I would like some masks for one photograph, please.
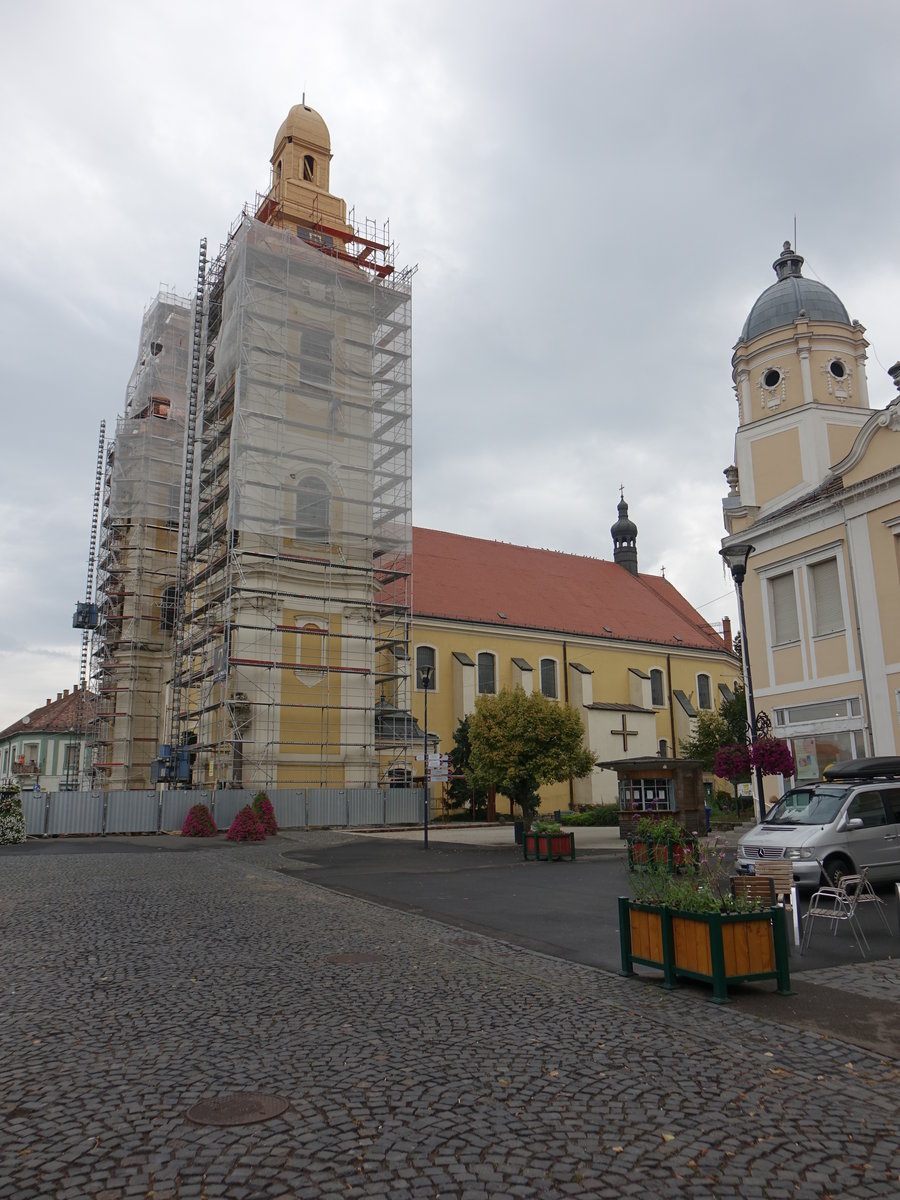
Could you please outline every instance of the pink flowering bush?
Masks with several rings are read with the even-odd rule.
[[[263,826],[266,835],[274,835],[278,833],[278,828],[273,806],[266,793],[262,791],[255,796],[251,806],[253,811]]]
[[[184,821],[181,831],[181,836],[188,837],[215,837],[218,831],[210,811],[206,805],[198,803],[190,809]]]
[[[249,804],[238,812],[226,834],[226,839],[233,841],[260,841],[265,839],[266,833],[264,826]]]

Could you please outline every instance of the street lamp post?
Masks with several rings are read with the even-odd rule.
[[[743,595],[743,584],[746,574],[747,561],[755,548],[751,543],[734,543],[721,549],[720,553],[731,571],[737,592],[746,696],[749,720],[750,742],[756,736],[757,725]],[[765,818],[765,806],[761,771],[758,765],[755,769],[757,797],[757,817],[760,824]]]
[[[428,694],[431,687],[433,675],[433,666],[423,666],[420,670],[420,685],[424,692],[424,740],[423,777],[424,801],[423,806],[423,827],[424,841],[423,848],[428,850],[429,770],[428,728]]]

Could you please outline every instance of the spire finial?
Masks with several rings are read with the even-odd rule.
[[[620,484],[619,490],[620,492],[620,500],[624,500],[624,484]]]

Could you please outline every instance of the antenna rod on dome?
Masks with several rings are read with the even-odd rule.
[[[305,89],[302,93],[301,103],[305,105]]]

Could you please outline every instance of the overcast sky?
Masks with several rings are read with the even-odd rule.
[[[202,235],[214,253],[245,202],[267,186],[273,135],[303,91],[332,131],[332,188],[363,216],[390,221],[399,264],[414,264],[414,522],[445,530],[608,558],[620,482],[637,525],[640,570],[664,574],[714,624],[737,609],[717,555],[737,414],[729,370],[733,346],[755,296],[776,280],[770,266],[796,225],[805,273],[830,285],[868,330],[870,403],[882,408],[894,394],[885,369],[900,357],[900,252],[897,70],[900,6],[890,0],[729,3],[724,0],[547,0],[342,0],[341,4],[198,2],[0,1],[0,153],[4,184],[0,196],[0,386],[3,402],[0,618],[0,728],[77,680],[80,641],[70,615],[84,593],[98,429],[103,417],[111,434],[136,352],[141,313],[161,284],[190,294]]]

